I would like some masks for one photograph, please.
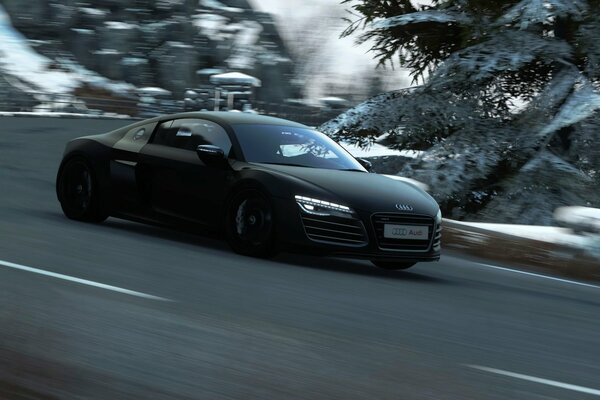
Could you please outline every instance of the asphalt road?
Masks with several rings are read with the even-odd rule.
[[[447,254],[440,263],[422,264],[407,272],[379,271],[365,262],[286,255],[267,261],[235,256],[221,241],[113,219],[96,226],[65,219],[54,195],[54,178],[65,142],[74,137],[108,130],[125,123],[120,121],[0,118],[0,399],[588,399],[600,396],[600,287],[580,285],[491,268]]]

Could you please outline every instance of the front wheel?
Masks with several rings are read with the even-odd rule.
[[[376,261],[372,261],[373,264],[378,267],[382,269],[389,270],[404,270],[410,268],[416,264],[417,263],[413,263],[407,262],[408,263],[398,262]]]
[[[99,190],[93,170],[85,159],[77,157],[66,162],[60,170],[57,180],[57,195],[63,211],[68,218],[81,221],[98,223],[103,221],[109,216],[102,209]]]
[[[258,190],[248,189],[236,194],[230,203],[226,214],[225,229],[227,239],[233,250],[237,253],[249,256],[258,257],[268,257],[274,255],[276,252],[274,240],[274,219],[271,205],[267,197]]]

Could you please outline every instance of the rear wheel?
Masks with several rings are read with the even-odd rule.
[[[412,263],[408,262],[406,263],[398,262],[376,261],[372,261],[373,264],[378,267],[382,269],[389,270],[404,270],[410,268],[416,264],[417,263]]]
[[[235,195],[229,205],[226,216],[226,233],[228,242],[234,251],[240,254],[256,257],[269,257],[276,253],[273,230],[274,222],[272,207],[267,197],[259,191],[254,189],[249,189],[238,193]]]
[[[57,180],[57,193],[63,212],[68,218],[81,221],[98,223],[104,221],[109,215],[102,211],[100,199],[100,195],[93,171],[85,159],[78,157],[70,160],[62,167]]]

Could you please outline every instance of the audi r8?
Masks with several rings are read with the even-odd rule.
[[[274,117],[228,112],[194,112],[159,117],[138,122],[108,133],[77,138],[68,143],[57,175],[56,192],[64,214],[73,220],[100,223],[110,216],[177,228],[194,227],[221,233],[236,252],[246,255],[262,257],[271,255],[280,250],[365,259],[384,269],[405,269],[418,262],[440,260],[441,212],[435,200],[417,185],[394,177],[370,173],[368,162],[355,158],[340,145],[325,135],[305,125]]]

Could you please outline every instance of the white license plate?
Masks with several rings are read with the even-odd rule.
[[[394,239],[421,240],[427,240],[429,233],[429,226],[394,225],[396,224],[384,224],[384,237]]]

